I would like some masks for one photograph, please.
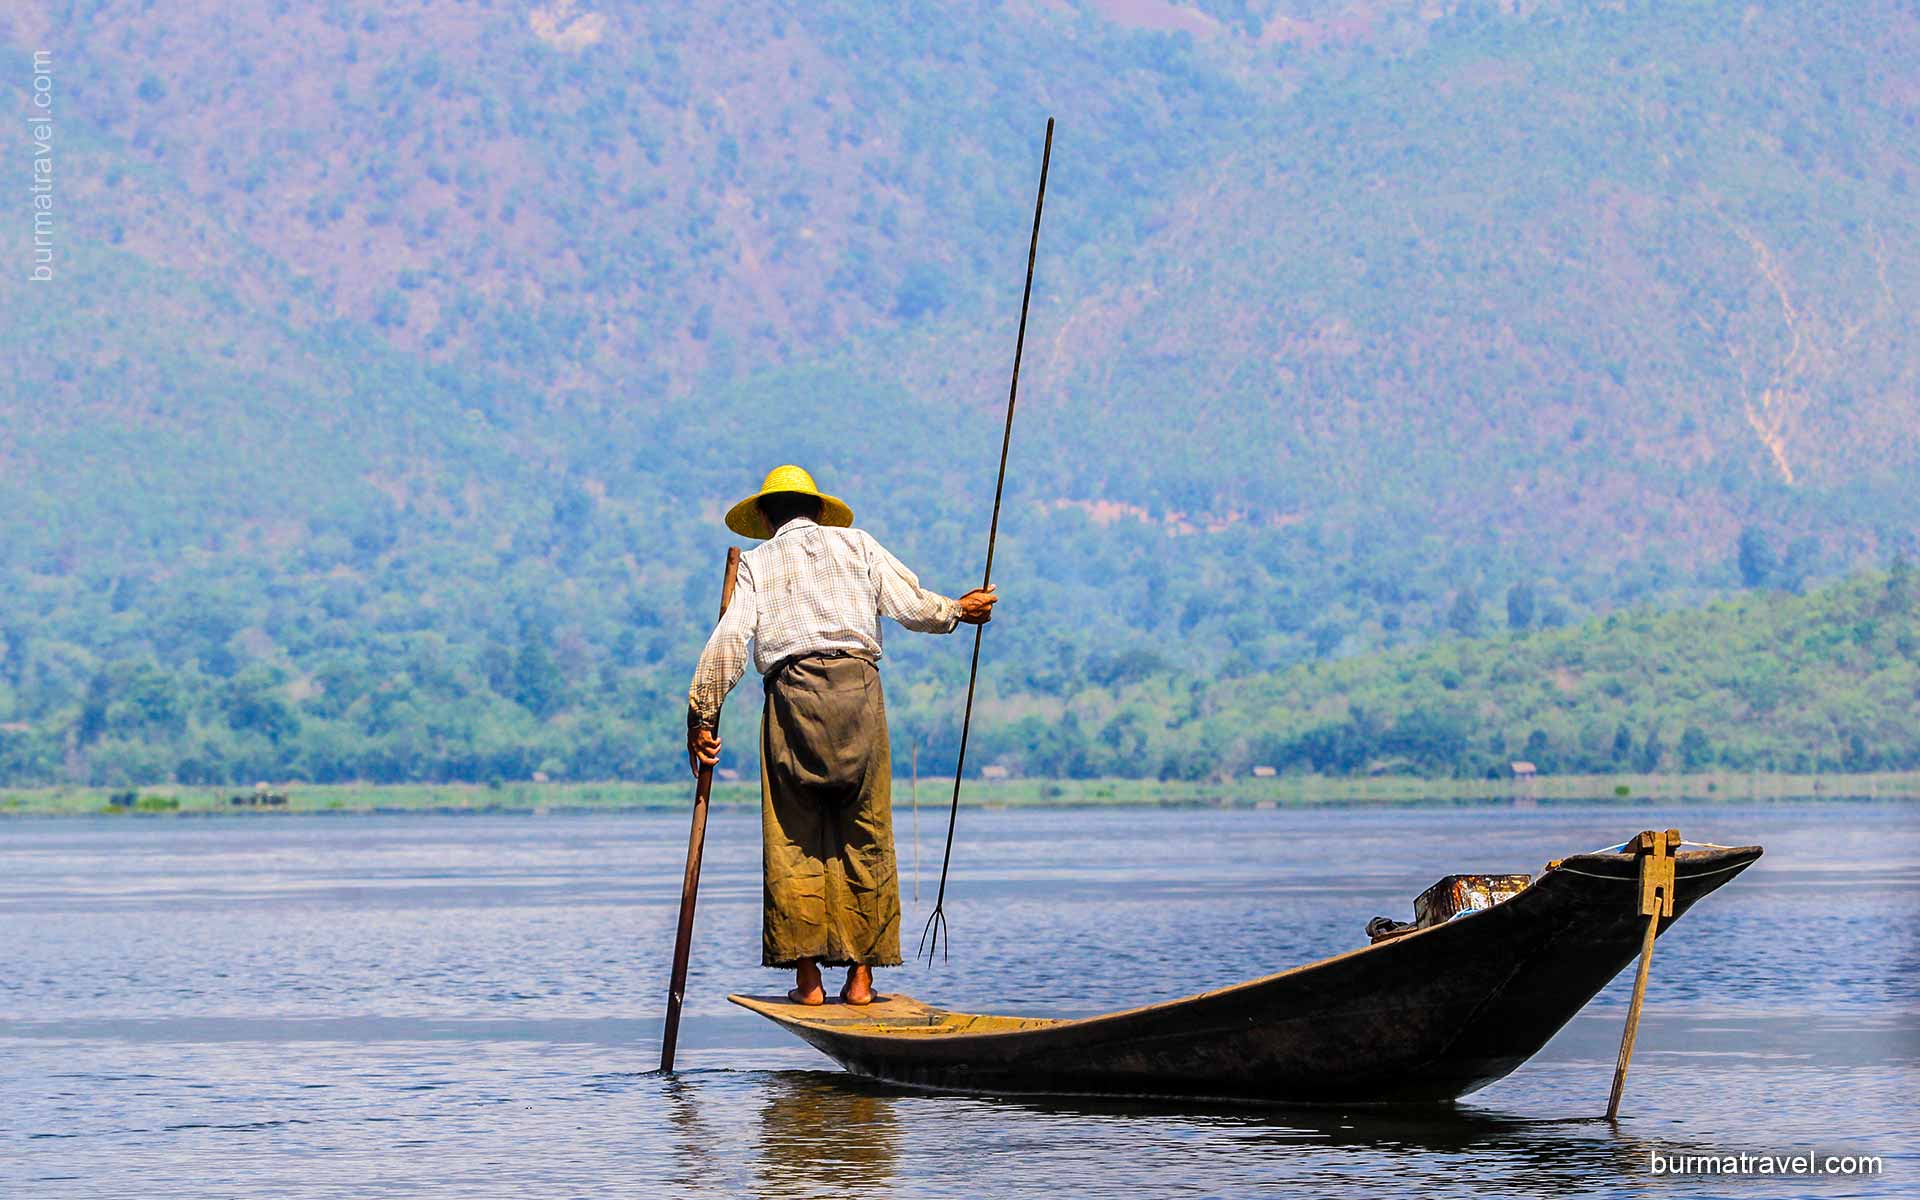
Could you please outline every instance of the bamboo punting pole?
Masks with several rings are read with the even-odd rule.
[[[713,772],[713,767],[703,763],[698,769],[691,827],[670,979],[662,1044],[660,1070],[667,1073],[673,1071],[677,1039],[688,967]],[[719,612],[723,618],[734,592],[740,558],[739,548],[730,547],[728,551]]]

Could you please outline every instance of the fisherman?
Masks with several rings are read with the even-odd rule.
[[[849,967],[840,1000],[862,1006],[873,999],[871,967],[900,965],[900,908],[891,822],[890,751],[879,673],[882,614],[917,632],[949,633],[960,623],[988,622],[997,598],[991,586],[951,599],[922,588],[915,576],[866,532],[852,528],[853,512],[841,499],[821,493],[806,470],[785,464],[768,473],[759,492],[735,504],[725,518],[729,530],[766,543],[742,555],[732,600],[702,652],[689,693],[688,748],[692,769],[717,764],[721,744],[716,726],[723,700],[744,672],[749,646],[765,687],[760,746],[764,885],[763,965],[797,971],[789,999],[804,1006],[824,1003],[821,966]]]

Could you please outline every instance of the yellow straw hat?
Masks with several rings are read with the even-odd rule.
[[[762,497],[773,494],[798,494],[816,497],[821,503],[822,510],[819,523],[826,526],[849,527],[853,524],[852,510],[845,502],[836,497],[820,492],[810,474],[799,466],[789,464],[776,467],[766,476],[759,492],[740,501],[727,512],[725,523],[729,529],[749,538],[768,539],[775,534],[757,503]]]

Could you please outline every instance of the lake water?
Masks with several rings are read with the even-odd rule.
[[[975,1011],[1082,1014],[1162,999],[1267,973],[1357,946],[1372,915],[1408,916],[1416,892],[1453,870],[1537,871],[1547,859],[1616,843],[1641,828],[1679,827],[1690,839],[1767,846],[1764,860],[1694,909],[1660,944],[1621,1121],[1594,1121],[1604,1109],[1630,970],[1534,1060],[1503,1081],[1444,1111],[1295,1110],[1014,1100],[908,1093],[859,1082],[723,995],[784,989],[785,977],[758,967],[759,856],[755,813],[719,811],[711,828],[678,1075],[653,1075],[686,832],[685,815],[8,820],[0,833],[0,1195],[30,1197],[754,1195],[1083,1196],[1299,1194],[1769,1196],[1912,1195],[1920,1186],[1913,1099],[1920,1091],[1920,807],[1831,801],[1823,804],[1272,811],[1165,810],[963,811],[950,898],[952,961],[880,973],[880,987]],[[1650,1175],[1651,1153],[1866,1153],[1885,1157],[1879,1177],[1725,1179]],[[942,814],[922,813],[920,902],[914,902],[910,817],[897,816],[910,948],[935,888]]]

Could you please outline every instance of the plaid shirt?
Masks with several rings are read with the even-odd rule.
[[[689,723],[714,727],[724,698],[744,672],[750,640],[756,670],[764,675],[788,657],[840,650],[878,661],[882,651],[878,616],[890,616],[912,631],[947,634],[957,626],[958,602],[920,587],[916,576],[862,530],[825,527],[801,516],[783,525],[773,538],[742,555],[732,601],[702,651],[689,691]]]

